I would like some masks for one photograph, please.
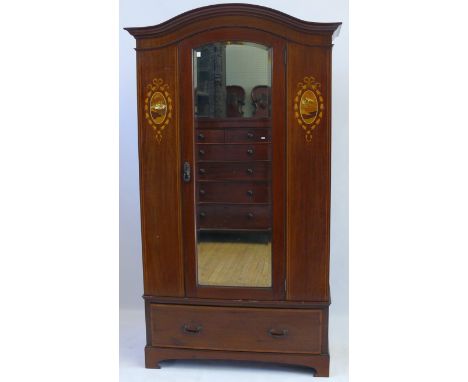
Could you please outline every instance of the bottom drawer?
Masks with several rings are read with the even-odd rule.
[[[173,347],[200,349],[294,353],[300,353],[317,354],[321,352],[322,311],[309,309],[281,309],[259,308],[213,307],[151,304],[151,322],[152,346]]]

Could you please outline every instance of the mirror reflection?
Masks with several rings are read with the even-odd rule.
[[[193,51],[195,122],[194,136],[196,161],[195,170],[196,189],[197,275],[199,285],[242,287],[272,287],[272,258],[271,135],[271,50],[265,46],[244,42],[220,42],[199,47]]]
[[[195,111],[197,116],[227,118],[239,117],[268,117],[270,113],[271,97],[271,53],[269,48],[254,43],[228,42],[224,43],[220,42],[203,46],[195,51],[194,65]]]

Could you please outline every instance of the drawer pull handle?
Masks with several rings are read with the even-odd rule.
[[[206,213],[205,212],[201,212],[200,211],[199,216],[202,218],[206,217]]]
[[[250,148],[248,149],[247,150],[247,154],[249,155],[253,155],[254,153],[254,149]]]
[[[205,135],[203,133],[199,133],[198,135],[198,139],[200,140],[204,140],[205,139]]]
[[[202,326],[198,325],[196,326],[185,324],[184,323],[183,329],[184,333],[191,334],[197,334],[201,332],[202,330]]]
[[[199,192],[200,195],[205,195],[206,193],[204,189],[200,189]]]
[[[206,172],[206,170],[204,168],[200,168],[199,171],[200,174],[205,174]]]
[[[254,136],[255,135],[251,132],[248,132],[247,134],[247,138],[252,139]]]
[[[251,212],[250,211],[247,215],[247,216],[249,219],[253,219],[254,218],[254,214]]]
[[[201,149],[200,148],[199,153],[201,156],[205,155],[205,150]]]
[[[248,196],[252,197],[253,195],[253,191],[252,190],[248,190],[247,193]]]
[[[286,329],[281,330],[271,329],[269,331],[269,335],[275,338],[278,338],[287,336],[288,332]]]
[[[254,171],[253,170],[252,168],[248,168],[247,171],[248,174],[251,175],[252,175]]]

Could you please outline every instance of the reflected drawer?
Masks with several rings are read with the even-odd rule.
[[[215,204],[217,205],[198,205],[197,210],[197,227],[209,229],[270,229],[272,224],[271,221],[271,205],[222,205]]]
[[[211,143],[223,143],[225,139],[225,134],[224,130],[215,130],[211,129],[209,130],[197,129],[195,136],[196,142],[204,143],[202,142]]]
[[[271,142],[271,133],[270,129],[258,128],[256,129],[243,128],[239,129],[226,129],[226,141],[235,143],[240,142],[244,143],[253,142]]]
[[[157,304],[151,304],[150,312],[151,316],[151,345],[156,346],[201,349],[267,352],[298,353],[319,354],[321,349],[321,337],[322,311],[318,309],[284,309],[188,306]]]
[[[271,171],[271,162],[268,161],[264,162],[248,162],[234,163],[212,162],[199,162],[196,166],[196,179],[201,180],[266,180],[270,179]]]
[[[232,161],[259,160],[271,160],[271,144],[212,144],[208,145],[202,144],[197,144],[195,150],[196,157],[201,161],[209,160]]]
[[[261,181],[259,182],[240,182],[236,183],[232,182],[197,182],[196,188],[197,196],[197,200],[200,202],[211,202],[234,203],[270,203],[270,183],[266,181]]]

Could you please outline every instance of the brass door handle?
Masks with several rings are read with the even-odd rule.
[[[183,166],[183,181],[187,183],[190,182],[191,176],[191,168],[190,163],[186,161]]]
[[[247,150],[247,154],[249,155],[253,155],[254,153],[254,149],[250,148],[248,149]]]

